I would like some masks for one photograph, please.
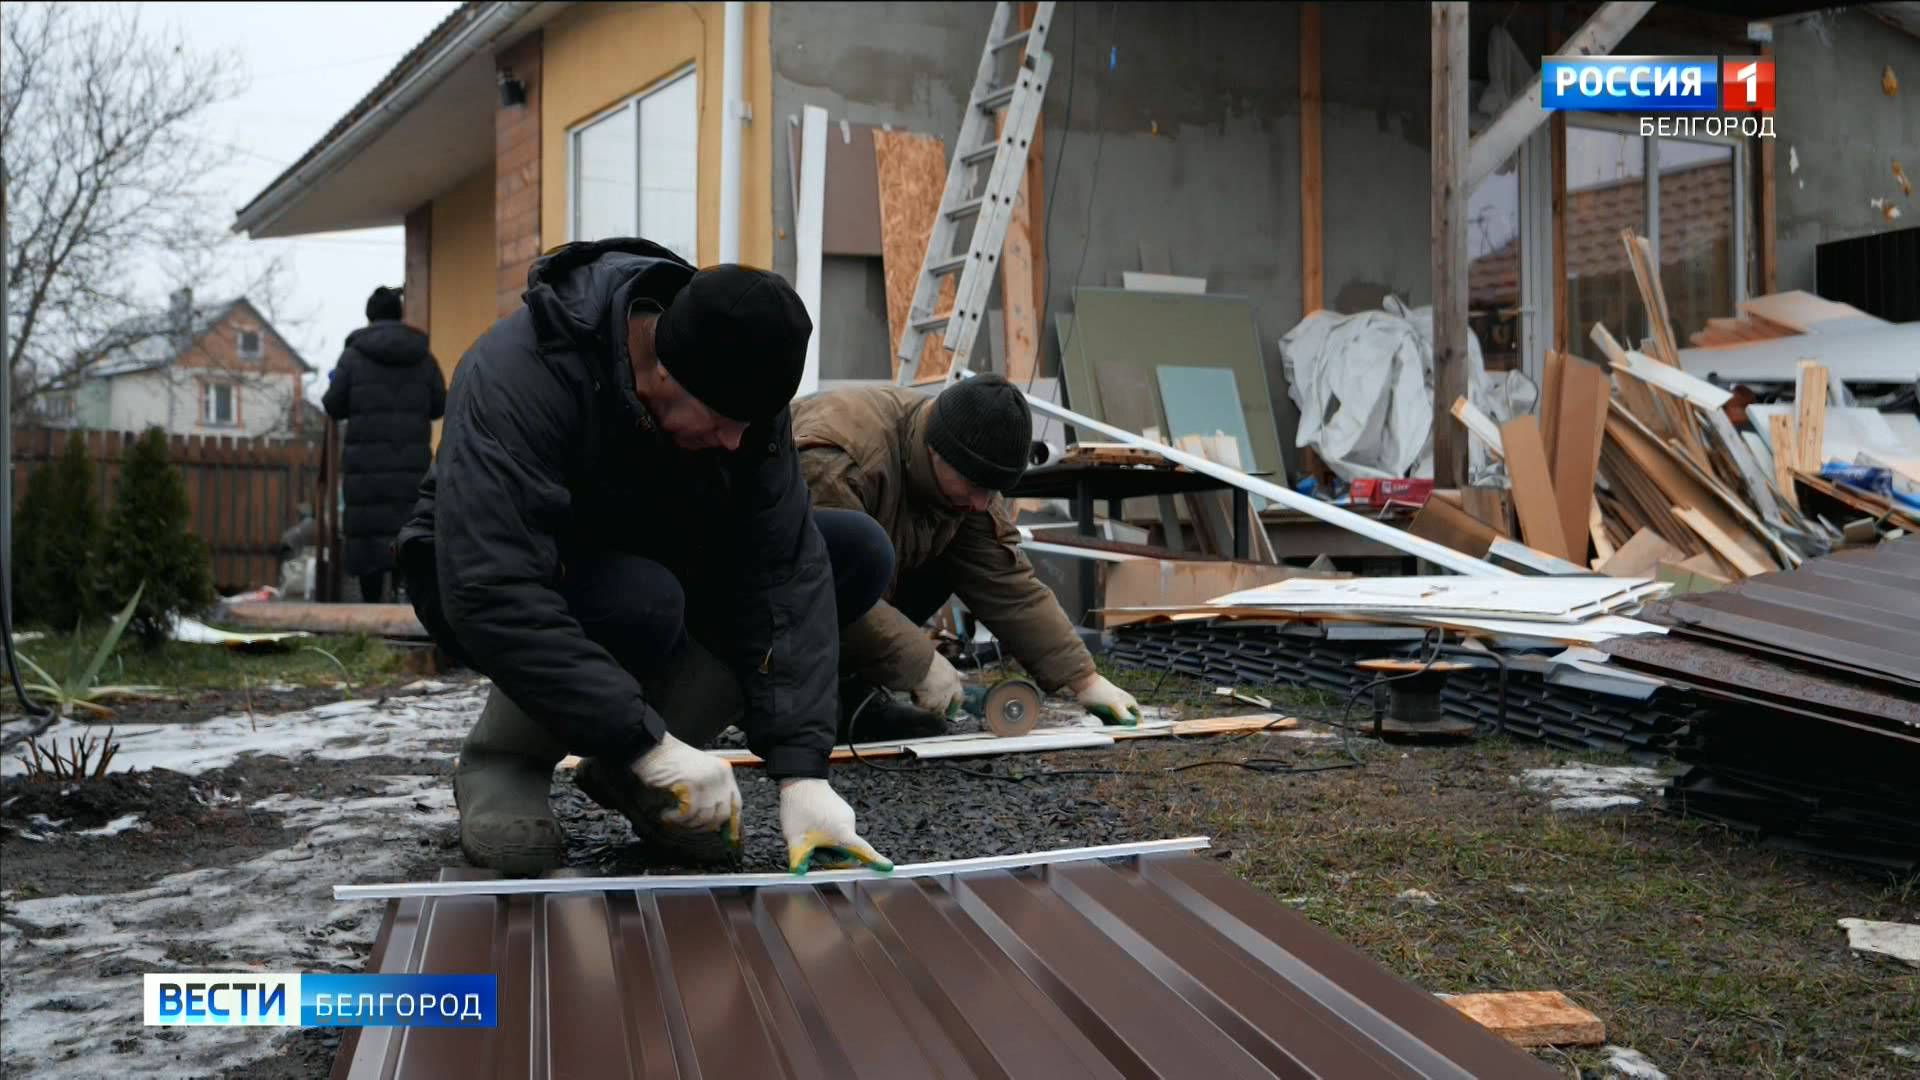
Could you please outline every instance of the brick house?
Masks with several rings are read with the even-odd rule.
[[[309,411],[303,408],[302,383],[314,370],[246,297],[197,305],[188,289],[175,293],[166,314],[133,319],[113,329],[81,372],[75,387],[43,396],[35,403],[43,422],[51,426],[88,430],[137,431],[156,425],[171,434],[297,438],[310,423]]]

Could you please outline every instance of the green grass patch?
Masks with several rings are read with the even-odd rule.
[[[289,639],[284,650],[250,650],[167,641],[150,651],[131,639],[124,641],[106,663],[100,677],[106,683],[155,685],[171,690],[228,689],[261,689],[268,686],[329,687],[345,681],[354,687],[388,681],[399,674],[400,656],[377,637],[354,635]],[[68,656],[74,653],[75,635],[69,631],[18,644],[17,649],[49,669],[56,677],[61,676]],[[83,654],[100,638],[100,628],[81,630],[79,652]]]

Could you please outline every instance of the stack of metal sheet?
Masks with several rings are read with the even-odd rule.
[[[1756,576],[1716,593],[1694,594],[1648,614],[1670,625],[1666,636],[1617,638],[1600,646],[1619,663],[1692,688],[1715,706],[1696,722],[1677,754],[1693,766],[1668,789],[1675,806],[1743,827],[1775,844],[1910,872],[1920,868],[1920,661],[1920,537],[1808,561],[1799,570]]]
[[[1664,758],[1696,706],[1687,695],[1659,686],[1657,681],[1556,662],[1548,652],[1501,652],[1506,664],[1506,704],[1502,718],[1500,666],[1491,655],[1449,678],[1440,700],[1443,713],[1565,748],[1627,753],[1646,760]],[[1375,679],[1354,666],[1362,659],[1414,656],[1429,631],[1419,628],[1338,623],[1219,621],[1192,621],[1125,626],[1114,631],[1107,655],[1118,664],[1152,670],[1168,670],[1221,683],[1321,690],[1345,697]]]
[[[898,868],[890,877],[867,872],[599,880],[485,881],[479,872],[449,872],[441,884],[339,889],[336,894],[392,897],[367,970],[395,974],[492,974],[497,980],[498,1026],[489,1029],[361,1028],[345,1035],[332,1075],[339,1080],[475,1077],[1006,1077],[1127,1076],[1550,1077],[1556,1072],[1193,853],[1203,839]]]

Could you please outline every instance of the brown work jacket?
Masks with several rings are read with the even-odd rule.
[[[940,503],[925,433],[934,400],[907,389],[872,387],[829,392],[792,403],[794,433],[803,473],[815,506],[863,511],[877,521],[890,537],[896,556],[894,581],[886,596],[890,601],[902,575],[935,565],[957,594],[1046,691],[1058,690],[1094,672],[1093,660],[1051,591],[1039,581],[1019,545],[1020,537],[1003,499],[997,496],[985,513],[956,512]],[[914,687],[927,672],[936,649],[928,634],[884,600],[842,633],[842,666],[894,690]]]

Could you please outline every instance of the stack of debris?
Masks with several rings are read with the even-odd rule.
[[[1828,439],[1829,367],[1817,361],[1798,361],[1789,368],[1795,391],[1793,406],[1738,406],[1735,393],[1702,377],[1677,347],[1655,263],[1646,239],[1626,229],[1621,235],[1654,333],[1642,351],[1623,348],[1602,325],[1592,327],[1591,339],[1607,362],[1604,367],[1570,354],[1548,353],[1539,413],[1496,425],[1463,398],[1455,403],[1454,416],[1505,462],[1511,484],[1512,518],[1491,526],[1535,548],[1613,576],[1656,575],[1694,589],[1792,567],[1847,542],[1868,542],[1920,528],[1920,514],[1904,508],[1899,490],[1920,478],[1920,421],[1865,409],[1838,408],[1845,434]],[[1889,333],[1909,331],[1801,292],[1751,300],[1742,319],[1715,321],[1706,340],[1718,345],[1740,339],[1750,345],[1697,350],[1723,359],[1747,352],[1761,336],[1782,338],[1778,348],[1808,351],[1817,340],[1853,371],[1856,352],[1876,353]],[[1920,373],[1919,337],[1902,363],[1906,381]],[[1827,463],[1834,458],[1882,469],[1835,473]],[[1730,407],[1757,430],[1738,431]]]
[[[1649,617],[1669,624],[1667,634],[1616,638],[1599,646],[1621,664],[1692,689],[1713,705],[1695,720],[1676,754],[1692,766],[1667,792],[1677,807],[1749,830],[1780,846],[1856,860],[1908,875],[1920,865],[1920,682],[1920,539],[1908,539],[1810,561],[1796,571],[1758,576],[1724,590],[1654,605]]]
[[[1448,678],[1439,698],[1442,714],[1572,749],[1595,749],[1652,759],[1664,756],[1691,713],[1687,697],[1653,679],[1614,669],[1586,646],[1620,635],[1661,634],[1660,626],[1630,617],[1642,601],[1666,590],[1664,584],[1597,577],[1418,577],[1335,580],[1296,579],[1220,597],[1209,604],[1180,608],[1109,609],[1104,615],[1115,631],[1108,655],[1122,665],[1177,672],[1221,682],[1324,690],[1349,695],[1375,679],[1357,665],[1366,660],[1420,656],[1435,635],[1453,631],[1479,640],[1476,650],[1451,650],[1447,659],[1469,666]]]

